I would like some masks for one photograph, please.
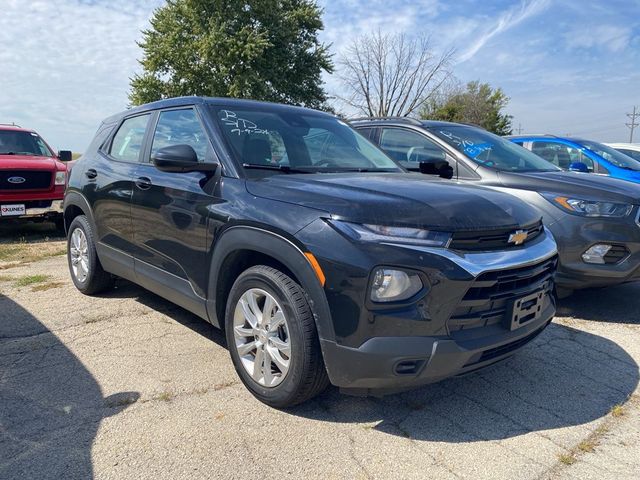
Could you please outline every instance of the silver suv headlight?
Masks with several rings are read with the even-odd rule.
[[[633,208],[631,204],[626,204],[583,199],[547,193],[540,193],[544,198],[562,210],[572,214],[588,217],[624,217],[630,214]]]

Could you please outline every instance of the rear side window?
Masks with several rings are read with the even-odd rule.
[[[149,114],[146,114],[126,119],[122,124],[114,136],[110,146],[109,155],[115,159],[128,162],[138,162],[146,129],[150,116]]]
[[[192,147],[196,153],[199,162],[204,162],[206,158],[211,156],[211,148],[205,133],[195,111],[191,108],[187,109],[171,110],[161,112],[156,128],[153,139],[151,154],[152,155],[160,149],[170,146],[177,145],[188,145]]]

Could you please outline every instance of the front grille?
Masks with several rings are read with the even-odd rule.
[[[507,323],[511,318],[513,302],[518,299],[539,291],[551,292],[553,285],[553,278],[557,265],[557,257],[553,257],[544,261],[528,266],[483,273],[473,282],[460,303],[449,320],[448,325],[451,335],[455,338],[457,334],[467,334],[469,330],[483,328],[502,323],[506,327]]]
[[[0,191],[40,190],[46,190],[50,188],[52,179],[52,171],[23,170],[5,170],[0,172]]]
[[[623,245],[612,245],[608,253],[604,256],[604,260],[606,264],[615,264],[619,263],[629,255],[630,251]]]
[[[537,237],[543,232],[543,223],[540,221],[532,225],[521,228],[514,228],[496,229],[480,231],[469,231],[455,232],[452,236],[452,240],[448,248],[465,251],[494,250],[516,247],[515,243],[509,243],[509,237],[518,230],[523,230],[527,232],[527,238],[524,243],[530,242]]]

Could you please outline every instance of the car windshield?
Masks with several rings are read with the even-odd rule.
[[[623,148],[616,148],[616,150],[636,160],[640,160],[640,150],[631,150]]]
[[[0,155],[19,155],[45,157],[50,157],[54,156],[40,136],[33,132],[20,131],[14,130],[0,130]]]
[[[520,172],[560,171],[558,167],[525,149],[503,138],[476,127],[459,125],[448,126],[430,127],[430,131],[479,165],[502,171]]]
[[[348,171],[401,172],[401,168],[381,151],[345,123],[334,117],[318,114],[297,111],[276,106],[261,105],[252,108],[244,106],[236,107],[212,107],[215,118],[235,158],[247,169],[280,170],[284,172],[307,173],[323,173]]]
[[[580,141],[579,143],[584,147],[589,150],[600,156],[617,167],[628,170],[640,171],[640,162],[609,146],[600,143],[589,141]]]

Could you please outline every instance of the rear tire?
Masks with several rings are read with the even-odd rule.
[[[87,295],[92,295],[109,289],[113,287],[114,281],[113,277],[103,269],[96,252],[94,232],[86,216],[80,215],[75,218],[70,225],[67,240],[67,254],[69,269],[73,283],[80,292]]]
[[[285,408],[301,403],[319,394],[328,386],[329,382],[323,360],[313,314],[303,289],[287,275],[273,268],[265,266],[254,266],[242,273],[235,282],[230,292],[226,307],[225,322],[227,342],[235,369],[247,389],[260,401],[275,408]]]

